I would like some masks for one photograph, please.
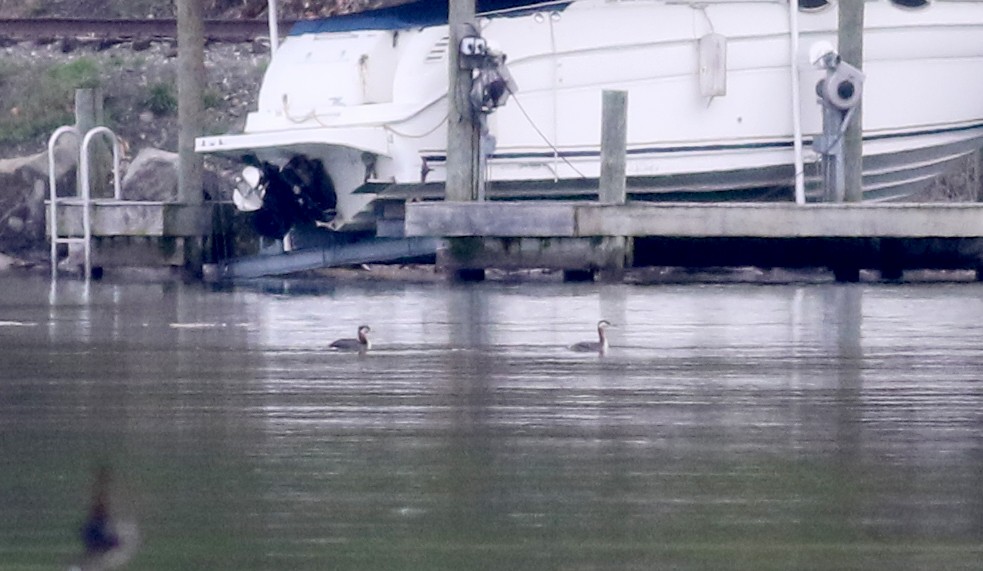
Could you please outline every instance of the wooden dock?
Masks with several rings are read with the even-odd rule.
[[[121,236],[144,237],[198,237],[208,235],[212,230],[213,204],[191,205],[168,202],[105,199],[92,199],[91,204],[91,230],[93,237],[117,237]],[[85,204],[79,199],[67,198],[58,200],[59,235],[78,237],[83,236],[82,213]]]
[[[169,202],[92,199],[90,206],[92,248],[96,266],[100,268],[134,266],[183,267],[195,262],[200,257],[201,241],[215,232],[214,218],[220,205],[210,203],[192,205]],[[57,201],[58,236],[80,239],[84,236],[83,213],[86,204],[78,198],[64,198]],[[51,235],[50,226],[47,233]]]
[[[687,203],[665,204],[648,203],[602,204],[590,202],[426,202],[406,204],[406,236],[468,237],[567,237],[574,238],[607,236],[648,237],[839,238],[983,238],[983,204],[880,204],[850,203],[798,205],[790,203]]]
[[[855,281],[861,268],[879,269],[886,278],[897,279],[905,268],[961,268],[977,270],[978,278],[983,262],[983,204],[879,204],[851,203],[798,205],[790,203],[645,203],[603,204],[588,202],[426,202],[406,204],[405,235],[465,240],[469,247],[451,248],[451,268],[478,270],[496,267],[549,267],[574,271],[602,270],[623,253],[625,265],[745,266],[829,267],[843,281]]]

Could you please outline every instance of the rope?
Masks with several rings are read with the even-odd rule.
[[[509,89],[511,95],[517,106],[529,124],[537,133],[541,138],[554,152],[556,157],[560,158],[566,164],[583,179],[588,178],[565,157],[561,154],[559,150],[535,123],[530,116],[521,103],[515,92]]]
[[[387,131],[401,137],[413,139],[425,138],[435,132],[448,121],[449,115],[445,115],[434,127],[423,133],[418,135],[413,135],[401,132],[394,128],[388,125],[383,125],[383,128]]]

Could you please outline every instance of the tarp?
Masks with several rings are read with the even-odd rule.
[[[290,35],[300,35],[310,33],[339,32],[377,29],[393,30],[424,27],[447,24],[448,20],[448,2],[437,0],[418,0],[406,4],[319,19],[299,21],[291,29]],[[570,2],[552,2],[541,0],[476,0],[476,11],[480,14],[508,10],[508,15],[516,15],[538,10],[563,10]]]

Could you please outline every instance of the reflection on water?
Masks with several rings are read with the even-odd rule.
[[[4,277],[0,316],[0,420],[3,469],[0,473],[0,569],[61,568],[75,554],[92,465],[108,461],[117,473],[114,507],[140,523],[144,543],[130,569],[744,569],[977,568],[983,551],[983,359],[980,348],[983,289],[975,284],[900,286],[854,285],[762,286],[430,285],[308,285],[273,292],[250,288],[219,292],[181,284],[48,283],[35,278]],[[607,357],[568,352],[570,343],[591,337],[600,317],[618,323]],[[329,340],[351,334],[360,322],[373,326],[375,348],[366,355],[325,351]]]

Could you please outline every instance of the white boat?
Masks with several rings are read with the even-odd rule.
[[[822,131],[822,109],[815,86],[826,74],[809,60],[812,46],[836,42],[838,8],[834,2],[803,0],[793,15],[788,2],[775,0],[574,0],[561,2],[479,1],[479,33],[504,54],[518,89],[503,107],[488,115],[488,129],[496,143],[486,162],[487,197],[496,198],[583,198],[596,194],[599,165],[602,91],[623,89],[628,95],[628,189],[631,200],[795,200],[797,163],[805,176],[798,193],[814,201],[820,194],[818,157],[810,145]],[[260,91],[257,109],[249,115],[243,133],[199,138],[197,151],[238,156],[262,167],[267,176],[285,175],[303,196],[314,180],[321,180],[301,219],[316,219],[337,230],[367,229],[374,224],[372,204],[376,197],[439,198],[443,191],[447,139],[448,35],[446,2],[419,2],[369,12],[298,23],[273,54]],[[871,200],[904,197],[983,145],[983,2],[870,0],[865,2],[863,110],[864,197]],[[275,235],[297,220],[267,220],[267,235]],[[260,211],[277,209],[266,198]]]

